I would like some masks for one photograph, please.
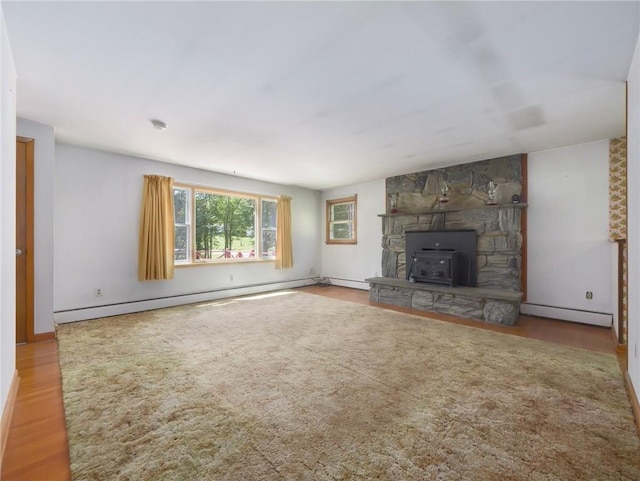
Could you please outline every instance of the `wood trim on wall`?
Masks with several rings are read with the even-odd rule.
[[[622,344],[618,343],[618,335],[614,329],[610,329],[611,333],[612,342],[616,352],[621,370],[623,374],[627,372],[628,368],[628,353],[627,344]]]
[[[615,241],[617,245],[617,306],[618,311],[617,328],[617,344],[624,345],[624,338],[625,322],[626,316],[624,302],[624,272],[625,268],[624,261],[624,250],[626,247],[626,240],[620,239]]]
[[[528,255],[527,242],[527,223],[528,225],[527,209],[521,209],[521,234],[522,238],[521,257],[521,288],[523,295],[521,302],[527,302],[527,259]],[[522,187],[520,201],[522,203],[527,203],[528,189],[528,154],[521,154],[521,161]]]
[[[42,342],[46,341],[55,340],[56,336],[55,332],[51,331],[52,332],[49,332],[34,334],[32,343],[33,342]]]
[[[611,334],[613,345],[617,353],[627,352],[627,344],[622,344],[618,342],[618,334],[615,329],[611,329]]]
[[[14,409],[16,403],[19,384],[19,378],[17,369],[14,373],[8,393],[7,400],[2,413],[0,428],[0,471],[4,457],[5,449],[7,444],[10,427]]]

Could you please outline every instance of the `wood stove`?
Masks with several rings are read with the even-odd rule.
[[[453,287],[457,285],[458,278],[457,274],[459,253],[455,251],[426,250],[415,253],[411,260],[411,273],[412,279],[416,282],[428,282],[448,285]]]
[[[477,252],[476,247],[477,235],[475,230],[457,230],[453,231],[406,231],[406,255],[407,261],[406,278],[410,281],[442,284],[452,286],[475,286],[477,277]]]

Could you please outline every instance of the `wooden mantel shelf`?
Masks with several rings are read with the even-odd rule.
[[[402,212],[392,213],[378,214],[379,217],[414,216],[454,212],[484,209],[493,209],[511,207],[511,208],[522,209],[526,208],[529,205],[525,203],[508,203],[506,204],[500,204],[479,206],[455,208],[451,208],[435,209],[417,212]]]

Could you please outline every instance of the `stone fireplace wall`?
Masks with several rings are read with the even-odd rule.
[[[384,277],[406,279],[405,232],[409,230],[449,230],[472,229],[478,233],[477,252],[478,260],[477,287],[522,291],[522,258],[523,238],[521,229],[522,209],[527,206],[523,201],[523,155],[515,155],[439,169],[398,176],[386,179],[387,199],[394,193],[397,199],[397,212],[391,213],[389,207],[383,216],[382,261],[382,273]],[[496,205],[486,205],[490,180],[496,185]],[[449,188],[446,205],[441,206],[438,202],[445,181]]]

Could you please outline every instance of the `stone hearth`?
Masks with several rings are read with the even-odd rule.
[[[365,279],[370,284],[369,300],[382,303],[447,314],[465,318],[477,320],[493,324],[512,325],[517,321],[522,293],[509,290],[466,287],[450,287],[441,285],[425,283],[415,283],[397,279],[382,277]]]

